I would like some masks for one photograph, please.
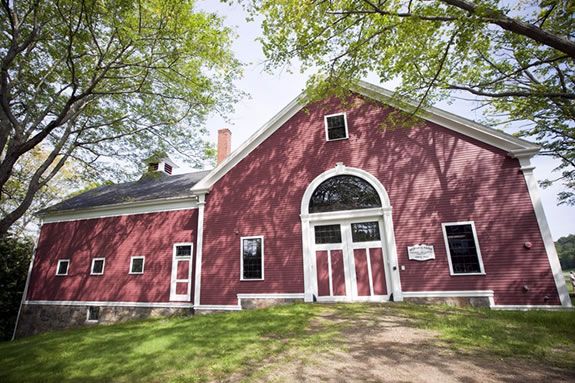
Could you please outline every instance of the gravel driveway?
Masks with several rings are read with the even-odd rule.
[[[571,370],[550,367],[536,361],[511,358],[502,359],[492,355],[472,353],[465,353],[452,349],[433,332],[416,328],[410,325],[409,321],[399,316],[379,316],[375,318],[355,318],[352,326],[347,322],[343,335],[338,341],[338,347],[327,352],[307,353],[300,355],[292,353],[273,359],[266,368],[251,373],[249,377],[240,375],[230,377],[229,381],[284,382],[483,382],[575,382],[575,367]],[[335,321],[347,321],[327,315],[322,320]]]

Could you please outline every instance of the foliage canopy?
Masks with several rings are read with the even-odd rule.
[[[567,0],[529,0],[518,2],[491,0],[468,1],[464,0],[335,0],[331,1],[265,0],[246,0],[251,17],[262,17],[264,35],[262,41],[269,70],[297,61],[302,64],[302,71],[313,69],[320,73],[309,81],[310,96],[323,96],[326,92],[343,91],[351,82],[371,74],[376,74],[381,82],[400,80],[397,96],[418,99],[420,107],[451,97],[472,97],[487,109],[492,118],[487,122],[493,125],[511,126],[517,135],[533,139],[543,146],[542,154],[554,156],[560,160],[559,174],[554,181],[562,181],[568,190],[559,195],[559,202],[575,204],[575,2]]]
[[[24,180],[23,192],[13,210],[1,213],[0,236],[29,208],[37,191],[46,186],[67,162],[73,161],[77,173],[90,178],[117,178],[130,172],[124,167],[120,173],[114,159],[123,159],[135,163],[153,150],[175,148],[196,165],[204,156],[206,146],[201,125],[209,112],[227,113],[240,94],[232,83],[241,73],[241,66],[230,50],[234,34],[217,15],[195,10],[193,0],[55,0],[2,0],[0,6],[0,168],[1,204],[11,197],[6,194],[6,183],[15,178]],[[27,168],[24,164],[35,148],[48,153],[28,177],[17,176]]]

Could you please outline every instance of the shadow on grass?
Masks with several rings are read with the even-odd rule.
[[[311,305],[291,305],[278,308],[202,316],[149,320],[109,326],[98,326],[93,328],[50,333],[24,339],[11,343],[0,344],[0,381],[118,381],[202,381],[219,378],[245,365],[259,361],[283,350],[302,338],[311,319],[319,309]]]

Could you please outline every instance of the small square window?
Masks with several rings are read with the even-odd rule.
[[[88,306],[87,313],[87,321],[92,322],[98,322],[100,317],[100,307],[96,306]]]
[[[143,274],[144,272],[144,264],[145,258],[143,257],[131,257],[130,272],[128,273],[133,274]]]
[[[325,116],[325,126],[327,139],[328,141],[335,140],[344,139],[348,138],[348,130],[346,118],[346,113],[340,113],[338,114]]]
[[[314,227],[315,237],[315,244],[339,243],[343,242],[342,241],[341,232],[341,228],[339,224],[333,225],[323,225]]]
[[[68,260],[58,260],[57,268],[56,273],[57,276],[64,276],[68,275],[68,270],[70,261]]]
[[[105,260],[104,258],[94,258],[92,261],[91,271],[91,275],[102,275],[104,274]]]

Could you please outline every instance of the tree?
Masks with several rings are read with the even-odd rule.
[[[575,269],[575,233],[567,236],[559,238],[555,243],[561,266],[564,270],[571,269]]]
[[[419,100],[419,105],[410,112],[417,114],[421,107],[449,97],[473,97],[494,116],[491,125],[516,128],[515,134],[537,140],[543,149],[541,154],[554,156],[560,160],[557,179],[544,182],[544,186],[560,180],[568,190],[559,194],[559,203],[575,204],[575,3],[568,0],[530,0],[513,3],[494,0],[469,1],[465,0],[360,0],[298,1],[248,0],[248,9],[254,17],[263,17],[263,49],[268,59],[267,66],[270,71],[298,59],[304,71],[311,68],[320,71],[308,83],[310,97],[324,96],[328,90],[337,94],[354,81],[371,73],[378,75],[381,82],[400,79],[397,98],[407,97]]]
[[[156,149],[176,148],[193,163],[202,160],[205,148],[203,121],[209,112],[227,113],[240,94],[232,83],[241,73],[241,66],[231,52],[230,45],[234,35],[216,15],[195,11],[193,1],[161,0],[0,0],[0,165],[0,202],[4,207],[11,197],[9,183],[21,182],[18,188],[25,191],[12,200],[12,208],[3,210],[0,219],[0,238],[30,208],[38,191],[44,187],[72,160],[77,173],[87,178],[121,178],[133,170],[126,161],[132,164]],[[37,147],[48,153],[28,177],[22,177],[23,163]],[[118,159],[125,161],[120,168],[117,163]]]
[[[23,237],[6,236],[0,239],[0,340],[7,340],[11,338],[25,285],[26,281],[29,264],[31,260],[34,245],[31,239]]]

